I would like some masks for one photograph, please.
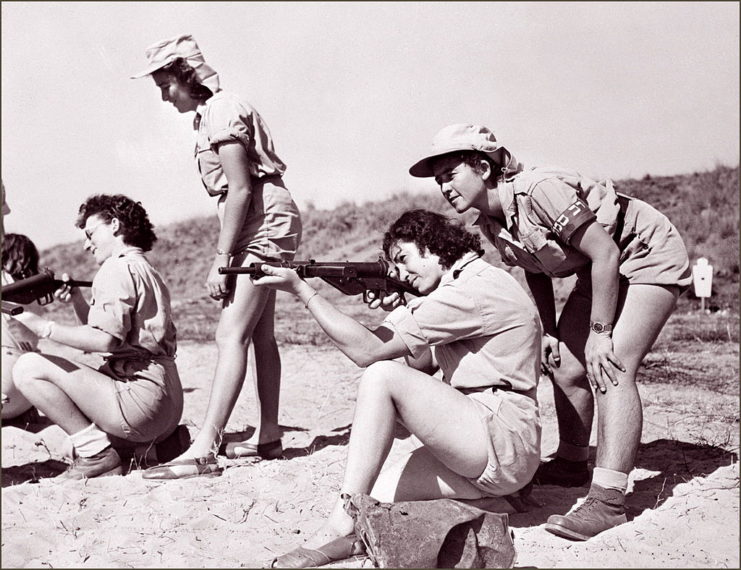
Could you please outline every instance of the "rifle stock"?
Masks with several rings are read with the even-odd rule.
[[[246,267],[219,267],[219,274],[236,275],[246,274],[259,278],[265,274],[260,270],[260,265],[265,265],[288,268],[294,270],[302,279],[316,277],[320,278],[346,295],[352,295],[363,294],[364,303],[368,301],[367,291],[373,292],[376,298],[388,293],[397,292],[403,297],[404,292],[419,295],[418,291],[405,282],[389,276],[389,265],[384,259],[380,258],[373,262],[318,262],[314,260],[304,261],[267,262],[253,263]]]
[[[36,275],[23,279],[17,281],[8,285],[2,286],[2,299],[11,302],[21,304],[29,304],[37,300],[40,305],[49,304],[53,299],[53,293],[58,289],[64,285],[68,285],[72,287],[92,287],[92,282],[88,281],[66,280],[55,279],[54,274],[50,269],[43,269]]]

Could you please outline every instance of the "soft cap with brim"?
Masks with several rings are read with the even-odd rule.
[[[432,163],[437,157],[458,151],[478,151],[486,154],[496,161],[500,160],[502,146],[496,140],[495,136],[487,127],[470,124],[455,124],[446,127],[439,131],[433,139],[431,153],[413,165],[409,170],[410,175],[417,177],[433,177]]]
[[[184,58],[190,66],[194,68],[198,82],[205,86],[215,93],[219,90],[219,78],[215,70],[205,63],[204,58],[196,42],[191,35],[183,35],[160,41],[146,48],[145,55],[149,63],[148,68],[130,77],[136,79],[149,75],[171,63],[178,58]]]

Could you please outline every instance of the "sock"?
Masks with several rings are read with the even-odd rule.
[[[600,486],[606,489],[613,489],[625,493],[628,485],[628,474],[613,470],[603,468],[595,467],[593,471],[592,483]]]
[[[556,456],[562,459],[574,462],[587,461],[589,457],[589,445],[584,446],[572,444],[561,440],[557,451]]]
[[[101,430],[94,424],[90,424],[89,426],[75,433],[68,436],[77,453],[81,457],[90,457],[102,451],[106,448],[111,445],[110,441],[107,434]]]

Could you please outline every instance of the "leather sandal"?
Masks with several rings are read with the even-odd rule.
[[[220,450],[227,458],[232,459],[252,457],[260,457],[264,459],[277,459],[283,457],[283,449],[281,440],[279,439],[272,442],[257,444],[245,441],[237,441],[225,443]]]
[[[269,568],[313,568],[349,558],[353,556],[365,554],[365,545],[353,534],[348,536],[337,538],[316,549],[310,549],[303,547],[299,547],[287,553],[272,560]]]
[[[220,476],[223,470],[219,466],[215,455],[211,453],[205,457],[198,458],[178,459],[172,461],[164,464],[149,468],[142,473],[142,478],[152,480],[163,480],[182,479],[200,476]]]

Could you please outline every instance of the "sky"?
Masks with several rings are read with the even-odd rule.
[[[618,178],[681,174],[739,163],[739,3],[731,2],[140,2],[2,2],[1,168],[11,212],[4,220],[5,232],[26,233],[41,248],[83,238],[74,223],[78,206],[93,193],[123,193],[143,203],[155,226],[215,213],[215,204],[202,187],[193,158],[192,114],[180,114],[162,101],[150,78],[131,80],[130,76],[146,66],[143,49],[159,40],[187,33],[194,35],[208,63],[219,72],[222,88],[238,93],[260,112],[274,137],[277,153],[289,166],[284,179],[300,208],[332,208],[345,201],[361,204],[403,191],[435,192],[433,181],[413,179],[407,168],[427,153],[434,133],[448,124],[466,122],[486,125],[525,166],[555,165],[577,169],[588,176]]]

